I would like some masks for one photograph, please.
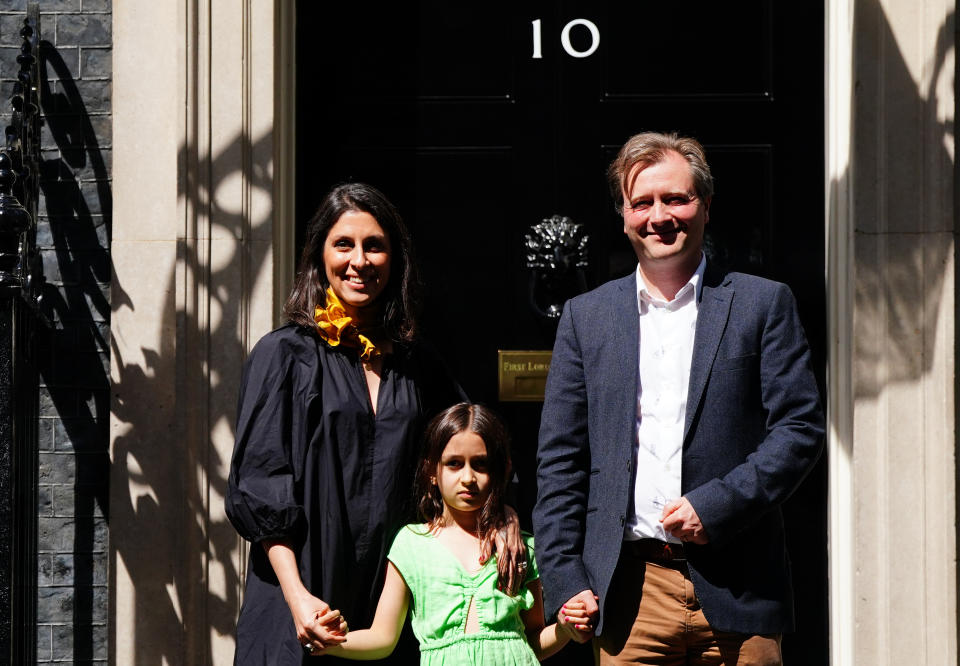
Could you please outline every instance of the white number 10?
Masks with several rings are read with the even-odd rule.
[[[578,18],[568,22],[561,32],[561,44],[565,52],[572,57],[579,58],[589,57],[598,49],[600,41],[600,35],[598,27],[589,19]],[[586,27],[591,36],[591,43],[588,49],[581,51],[575,49],[572,45],[570,39],[571,29],[577,26]],[[532,23],[532,59],[542,59],[542,36],[541,19],[534,19]]]

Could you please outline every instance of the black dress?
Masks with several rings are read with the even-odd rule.
[[[423,426],[431,415],[464,397],[436,356],[421,346],[400,349],[384,358],[376,415],[371,409],[367,385],[356,350],[329,346],[310,330],[288,324],[261,338],[245,363],[239,401],[235,446],[226,495],[226,513],[240,535],[251,542],[245,594],[237,628],[236,664],[287,664],[319,663],[304,655],[296,637],[293,619],[261,542],[266,539],[287,539],[297,556],[302,581],[310,592],[340,611],[354,630],[371,626],[385,574],[386,552],[397,529],[411,518],[413,480]],[[411,655],[395,654],[394,663],[407,663]]]

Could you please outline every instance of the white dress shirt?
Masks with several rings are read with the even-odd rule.
[[[697,271],[670,302],[657,298],[649,292],[637,266],[637,290],[639,318],[639,367],[637,391],[636,438],[633,460],[634,484],[633,500],[625,526],[625,540],[652,538],[679,543],[679,539],[667,534],[659,521],[666,503],[681,496],[682,441],[699,298],[705,269],[705,258],[701,258]]]

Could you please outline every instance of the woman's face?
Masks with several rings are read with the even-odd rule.
[[[349,316],[356,317],[362,309],[374,304],[387,285],[391,266],[391,249],[389,237],[373,216],[363,211],[350,210],[343,213],[329,230],[323,248],[323,261],[327,280]]]

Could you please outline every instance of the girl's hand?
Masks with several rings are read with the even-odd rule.
[[[558,622],[560,627],[572,638],[580,643],[583,634],[591,634],[593,630],[591,617],[586,608],[586,604],[582,602],[568,602],[561,607],[558,616]]]
[[[347,641],[345,636],[348,631],[347,623],[338,610],[331,610],[317,618],[318,625],[331,637],[337,638],[337,641],[331,640],[314,640],[304,645],[304,652],[310,656],[322,656],[328,649]]]
[[[495,550],[499,554],[498,563],[498,578],[501,583],[506,582],[505,587],[499,584],[500,589],[510,596],[516,596],[526,577],[527,571],[527,550],[520,533],[519,519],[515,510],[509,506],[505,506],[506,523],[499,529],[488,535],[481,545],[480,564],[486,562]]]
[[[346,635],[349,631],[347,621],[341,614],[339,610],[331,610],[317,619],[317,623],[333,636],[342,637]]]
[[[344,642],[347,628],[338,611],[331,610],[327,603],[311,594],[303,584],[299,571],[295,553],[288,542],[280,540],[269,540],[261,543],[280,584],[283,594],[291,613],[298,641],[303,647],[306,654],[321,654],[324,648]]]
[[[294,622],[298,641],[305,646],[313,646],[312,654],[320,654],[325,647],[342,643],[346,640],[347,625],[338,610],[331,610],[327,603],[305,592],[291,600],[289,605]]]
[[[343,657],[356,660],[373,660],[384,659],[392,653],[402,630],[410,598],[410,593],[402,576],[392,562],[388,561],[386,576],[373,622],[369,629],[360,629],[341,639],[335,644],[329,644],[320,651],[312,651],[310,655],[320,655],[324,654]],[[332,611],[331,615],[319,617],[321,624],[330,625],[340,619],[338,611]],[[339,625],[340,630],[346,632],[346,622]]]

